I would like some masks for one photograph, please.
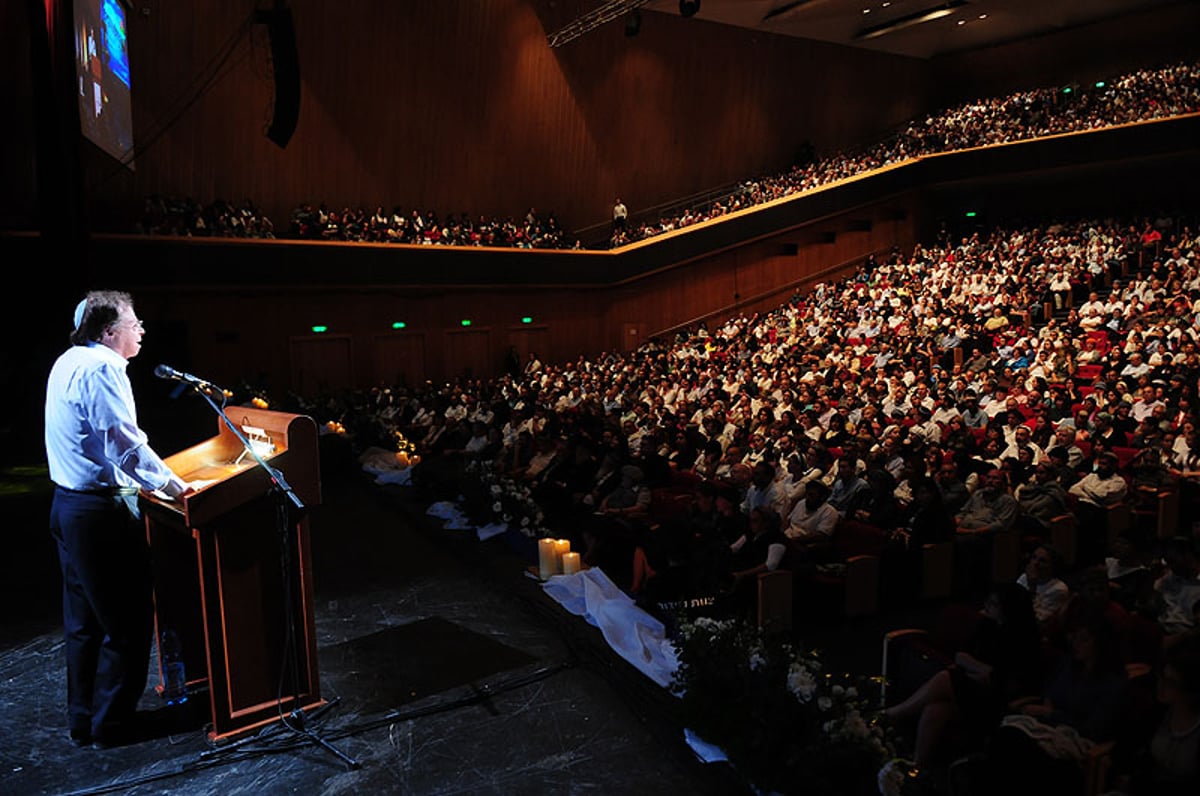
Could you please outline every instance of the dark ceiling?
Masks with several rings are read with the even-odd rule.
[[[920,58],[926,58],[1059,31],[1175,3],[1179,0],[950,0],[739,0],[699,0],[699,8],[692,18],[773,33],[849,45]],[[680,0],[652,0],[643,7],[649,11],[680,14]]]

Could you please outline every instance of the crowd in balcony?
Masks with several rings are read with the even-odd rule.
[[[405,213],[399,206],[386,211],[383,207],[330,209],[324,204],[314,205],[306,203],[294,208],[282,236],[290,239],[442,246],[501,247],[536,249],[559,249],[582,248],[582,244],[563,229],[554,213],[540,213],[532,207],[520,218],[470,217],[467,213],[439,216],[436,212],[412,210]],[[156,195],[145,200],[142,216],[134,229],[142,234],[193,237],[252,238],[276,238],[275,224],[248,199],[239,205],[220,199],[206,205],[189,198],[164,197]]]
[[[239,238],[269,239],[275,237],[275,227],[269,217],[260,211],[252,201],[246,198],[239,205],[220,198],[205,205],[189,197],[169,197],[151,194],[143,203],[143,212],[134,229],[140,234],[191,237]]]
[[[810,160],[781,173],[745,182],[720,199],[652,221],[615,225],[609,246],[616,247],[827,185],[833,182],[926,155],[1172,117],[1200,111],[1200,63],[1180,63],[1156,69],[1139,69],[1111,81],[1099,81],[1091,86],[1050,87],[1012,93],[1007,96],[968,102],[910,122],[898,134],[858,152],[844,152]]]
[[[920,156],[1178,116],[1200,111],[1200,63],[1181,63],[1155,69],[1141,69],[1095,85],[1042,88],[966,103],[908,123],[899,133],[862,150],[806,160],[784,172],[746,181],[719,199],[647,222],[632,223],[628,209],[614,223],[608,246],[614,248],[813,189]],[[291,212],[285,235],[297,239],[449,246],[495,246],[544,249],[580,249],[584,244],[562,227],[554,213],[540,213],[532,208],[523,215],[506,217],[472,216],[467,213],[441,215],[431,210],[374,207],[332,207],[304,202]],[[275,225],[247,199],[238,206],[221,198],[205,205],[189,198],[149,196],[136,229],[141,233],[198,237],[275,238]]]
[[[298,239],[442,246],[497,247],[536,249],[580,248],[581,244],[561,227],[554,213],[540,213],[532,207],[521,217],[494,218],[483,216],[472,218],[465,212],[441,217],[435,212],[413,210],[406,212],[397,206],[388,211],[379,205],[372,211],[364,208],[332,210],[323,205],[304,204],[294,210],[289,221],[289,236]]]

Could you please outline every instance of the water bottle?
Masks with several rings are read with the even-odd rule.
[[[186,673],[182,653],[182,648],[177,634],[171,630],[167,630],[162,635],[160,646],[160,654],[162,670],[163,684],[162,696],[167,705],[178,705],[186,702],[188,697]]]

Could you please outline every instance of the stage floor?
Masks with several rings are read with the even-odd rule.
[[[0,790],[7,794],[172,793],[204,794],[345,793],[451,794],[729,792],[729,784],[697,762],[664,714],[661,689],[605,650],[594,629],[564,611],[523,574],[524,562],[497,539],[481,544],[468,533],[435,530],[406,508],[400,488],[376,486],[365,473],[325,473],[323,504],[312,510],[312,537],[321,695],[331,703],[309,718],[316,741],[274,722],[262,737],[214,749],[206,739],[207,693],[197,693],[156,738],[105,751],[75,748],[67,738],[58,571],[46,525],[48,495],[36,470],[19,478],[31,491],[11,490],[1,498],[10,550],[2,566],[3,618],[0,653]],[[162,708],[151,682],[141,702],[145,710]]]

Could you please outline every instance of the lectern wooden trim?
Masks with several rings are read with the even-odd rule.
[[[156,639],[168,628],[180,636],[190,690],[207,692],[213,718],[209,738],[219,741],[282,718],[293,710],[322,705],[318,678],[308,517],[291,514],[281,523],[280,498],[269,474],[245,449],[242,442],[219,417],[216,436],[166,458],[167,464],[185,480],[207,484],[193,494],[176,502],[143,492],[141,502],[153,565]],[[259,454],[281,474],[307,509],[319,504],[321,498],[317,433],[315,422],[306,416],[236,406],[225,413],[234,426],[264,432],[272,449]]]

